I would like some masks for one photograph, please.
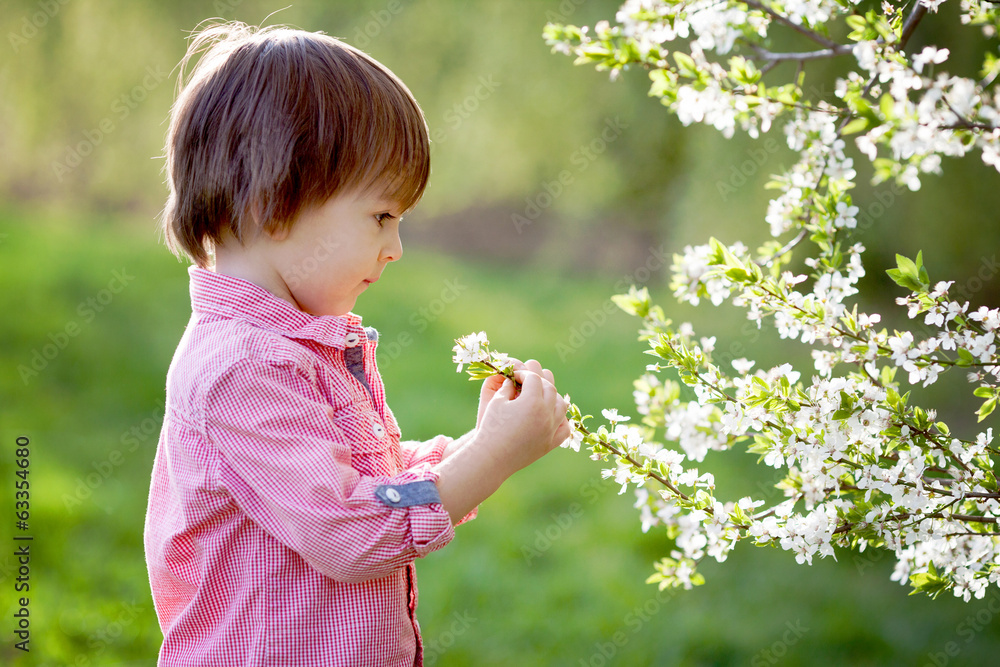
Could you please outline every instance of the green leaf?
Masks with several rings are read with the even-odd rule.
[[[891,94],[885,92],[879,100],[879,109],[883,117],[890,120],[893,116],[892,112],[895,104],[895,100]]]
[[[649,314],[650,306],[650,299],[648,290],[644,287],[638,290],[633,284],[627,294],[612,295],[612,300],[618,307],[627,313],[639,317],[644,318]]]
[[[900,254],[896,254],[897,265],[902,272],[915,278],[917,275],[917,266],[912,260]]]
[[[960,367],[968,367],[976,362],[976,358],[965,348],[958,348],[957,351],[959,358],[956,363]],[[979,387],[974,393],[974,395],[985,398],[990,394],[982,395],[978,393],[980,389],[984,389],[984,387]]]
[[[890,278],[899,285],[912,292],[921,292],[921,285],[916,280],[896,269],[891,269],[886,271]]]
[[[928,273],[923,265],[922,258],[922,251],[918,251],[916,259],[916,265],[918,269],[918,278],[920,282],[928,287],[930,286],[930,281]]]
[[[691,56],[685,53],[677,51],[673,52],[674,59],[677,64],[679,72],[684,76],[690,78],[697,78],[698,70],[696,63]]]
[[[864,16],[858,15],[851,15],[845,18],[846,24],[854,30],[861,30],[865,28],[867,24]]]
[[[861,132],[867,129],[870,125],[868,118],[856,118],[848,123],[842,130],[842,134],[849,135]]]
[[[928,274],[922,265],[922,252],[918,252],[916,262],[902,255],[896,254],[897,269],[891,269],[886,272],[892,280],[901,286],[913,292],[926,292],[930,286]]]
[[[747,282],[751,275],[743,268],[734,267],[726,270],[725,275],[736,282]]]
[[[932,572],[919,573],[911,575],[910,580],[911,586],[915,589],[909,594],[912,595],[922,592],[934,598],[942,592],[948,589],[950,585],[948,581],[936,574],[932,566]]]
[[[997,398],[995,397],[986,401],[980,408],[977,413],[978,415],[978,422],[982,421],[987,417],[995,410],[997,403]]]

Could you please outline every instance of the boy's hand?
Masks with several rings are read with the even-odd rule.
[[[486,379],[481,387],[481,391],[476,424],[478,429],[480,425],[487,406],[495,394],[498,389],[502,386],[505,379],[503,375],[495,375]],[[538,361],[531,359],[526,362],[522,362],[516,359],[512,359],[514,371],[529,371],[538,375],[554,385],[553,373],[547,369],[543,369]],[[514,392],[516,397],[517,391]]]
[[[566,416],[567,402],[557,391],[552,381],[552,373],[541,368],[534,360],[524,363],[524,369],[515,371],[515,376],[521,384],[520,392],[509,379],[503,379],[498,390],[484,389],[483,394],[490,392],[490,400],[481,406],[481,419],[474,439],[477,446],[488,448],[497,465],[509,475],[530,464],[562,443],[570,434],[570,427]]]
[[[509,476],[533,462],[565,441],[570,434],[570,426],[566,416],[568,403],[556,390],[551,372],[543,369],[537,361],[530,360],[525,363],[515,362],[514,376],[521,385],[519,392],[512,381],[499,375],[488,378],[483,384],[477,426],[463,446],[457,448],[436,467],[439,476],[437,481],[442,503],[455,525],[481,502],[494,493]]]

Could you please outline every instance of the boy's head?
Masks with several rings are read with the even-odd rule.
[[[429,149],[426,122],[410,91],[392,72],[364,53],[329,36],[278,27],[255,29],[240,22],[209,26],[195,35],[181,64],[180,91],[172,109],[166,148],[166,165],[170,191],[163,217],[168,248],[191,257],[200,267],[208,266],[210,249],[230,235],[242,244],[260,233],[273,234],[286,231],[300,212],[322,204],[332,196],[361,189],[398,203],[401,210],[410,210],[421,197],[429,175]],[[197,54],[202,54],[188,81],[184,83],[183,69]]]

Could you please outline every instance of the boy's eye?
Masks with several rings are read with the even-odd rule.
[[[382,212],[384,213],[379,213],[374,216],[381,227],[385,221],[393,219],[395,216],[392,215],[386,212]]]

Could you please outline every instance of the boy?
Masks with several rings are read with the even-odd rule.
[[[153,599],[164,636],[158,664],[191,666],[422,665],[413,560],[449,543],[458,525],[510,475],[554,448],[569,435],[565,401],[556,393],[551,374],[532,360],[516,367],[521,391],[497,375],[483,383],[476,429],[456,441],[442,436],[425,443],[402,443],[375,364],[375,332],[350,311],[358,295],[376,282],[388,263],[400,259],[399,221],[421,198],[430,171],[426,122],[407,88],[387,69],[363,53],[324,35],[278,28],[256,30],[236,23],[209,27],[195,35],[181,68],[198,53],[202,56],[173,106],[166,150],[170,195],[163,215],[168,246],[190,256],[192,317],[168,371],[166,412],[153,469],[144,540]]]

